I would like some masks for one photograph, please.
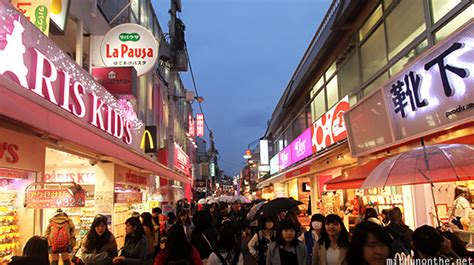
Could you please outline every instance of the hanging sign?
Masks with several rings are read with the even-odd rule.
[[[102,42],[100,52],[102,60],[105,65],[110,67],[125,66],[132,66],[136,69],[138,77],[145,74],[151,70],[154,67],[158,57],[158,47],[159,45],[151,32],[144,27],[137,24],[125,23],[117,26],[108,31]]]
[[[82,190],[73,194],[67,189],[42,189],[38,190],[28,190],[26,198],[26,207],[34,209],[55,208],[61,208],[84,207],[85,205],[85,192],[86,191]]]
[[[137,74],[134,67],[96,67],[92,69],[92,76],[105,88],[111,93],[115,95],[127,96],[131,98],[135,98],[137,94]]]
[[[49,29],[51,0],[12,0],[11,3],[32,23],[47,36],[49,35]]]
[[[190,166],[189,156],[185,153],[187,152],[183,151],[179,145],[175,143],[174,146],[174,164],[175,168],[182,172],[186,174],[186,176],[190,177],[190,170],[191,164]]]
[[[191,112],[188,116],[188,129],[189,127],[188,131],[189,137],[194,137],[195,135],[195,126],[194,117],[193,119]]]
[[[204,136],[204,119],[203,114],[196,114],[196,136],[200,137]]]

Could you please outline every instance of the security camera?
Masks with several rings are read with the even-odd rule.
[[[91,166],[95,166],[97,163],[97,161],[95,160],[90,159],[89,162]]]

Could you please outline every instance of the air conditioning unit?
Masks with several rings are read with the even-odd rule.
[[[187,57],[185,52],[177,52],[175,62],[177,71],[185,72],[188,71],[188,62]]]

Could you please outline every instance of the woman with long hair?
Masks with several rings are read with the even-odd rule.
[[[207,265],[243,265],[243,256],[238,247],[236,241],[237,240],[235,234],[233,230],[229,228],[223,228],[219,235],[218,244],[217,248],[209,257]]]
[[[450,218],[452,223],[456,225],[459,229],[463,230],[467,230],[469,223],[469,215],[472,210],[470,203],[471,196],[469,191],[466,187],[456,186],[454,193],[454,200],[452,208],[450,211]]]
[[[145,235],[144,230],[139,218],[135,217],[131,217],[126,220],[126,229],[125,244],[121,252],[120,256],[113,259],[113,263],[119,263],[128,265],[137,264],[145,264],[147,256],[148,248],[148,243]]]
[[[367,207],[369,208],[366,208],[364,217],[363,221],[373,222],[374,223],[378,225],[383,226],[382,222],[378,219],[378,215],[376,209],[371,207]]]
[[[413,231],[404,223],[403,219],[403,215],[400,208],[396,207],[389,211],[389,217],[390,221],[389,225],[385,227],[386,231],[394,241],[393,245],[392,243],[391,253],[393,256],[398,253],[400,254],[411,255],[411,244],[413,236]]]
[[[187,235],[188,239],[190,239],[192,232],[193,228],[194,228],[190,218],[189,215],[188,211],[184,209],[181,209],[178,214],[176,223],[178,223],[182,225],[183,226],[185,230],[185,234]]]
[[[112,264],[112,259],[118,255],[117,244],[114,235],[108,230],[107,223],[107,217],[103,215],[97,215],[93,221],[90,229],[83,241],[80,249],[77,255],[85,264]]]
[[[390,251],[392,244],[392,239],[381,226],[371,222],[362,222],[355,228],[347,256],[348,265],[383,265],[387,264],[387,260],[390,256]]]
[[[268,249],[267,256],[266,265],[306,265],[307,253],[304,243],[297,239],[297,228],[294,222],[285,218],[279,225],[276,236],[276,240],[270,244]]]
[[[23,252],[23,256],[13,256],[12,261],[8,264],[11,265],[35,264],[38,265],[50,265],[48,253],[48,241],[46,237],[34,236],[29,239],[24,247]]]
[[[212,218],[211,214],[207,211],[200,211],[195,213],[193,217],[193,221],[195,228],[192,233],[190,242],[198,251],[200,256],[204,261],[207,260],[210,255],[217,246],[218,237],[218,233],[216,229],[212,224]]]
[[[184,231],[184,227],[180,224],[175,224],[169,228],[166,244],[164,250],[160,251],[153,264],[154,265],[181,264],[187,264],[187,262],[193,265],[201,265],[203,264],[196,248],[190,244],[188,240]]]
[[[153,223],[152,216],[149,212],[143,212],[140,217],[140,221],[141,221],[148,244],[147,255],[147,260],[145,264],[150,265],[153,263],[154,243],[155,238],[154,235],[154,227]]]
[[[312,262],[313,265],[341,265],[346,264],[346,257],[349,245],[349,234],[341,218],[337,215],[333,214],[329,214],[325,219],[324,228],[321,234],[321,236],[314,248],[313,247]]]
[[[266,218],[259,221],[260,229],[251,239],[248,244],[248,247],[251,255],[255,257],[259,265],[266,265],[266,256],[268,248],[271,242],[275,241],[276,232],[275,227],[275,223],[272,218]]]
[[[307,250],[308,256],[307,263],[311,265],[312,259],[312,254],[313,248],[315,244],[319,239],[322,231],[323,229],[323,225],[325,221],[325,217],[321,214],[314,214],[311,218],[310,227],[309,231],[304,232],[304,240]]]

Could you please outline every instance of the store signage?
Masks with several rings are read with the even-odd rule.
[[[214,162],[212,162],[208,165],[210,165],[210,175],[211,177],[215,177],[215,166]]]
[[[191,113],[188,116],[188,131],[189,137],[194,137],[195,135],[195,124],[194,119]]]
[[[45,173],[44,178],[45,182],[74,182],[78,184],[95,184],[96,180],[96,173],[94,172],[56,172],[54,171],[50,173]]]
[[[312,136],[311,140],[312,146],[312,152],[317,153],[323,149],[328,147],[333,144],[345,139],[347,136],[346,128],[343,115],[349,109],[350,105],[349,106],[348,95],[342,99],[311,126],[311,132]]]
[[[293,165],[292,154],[292,147],[293,146],[289,145],[281,151],[279,153],[279,160],[280,170],[282,170],[291,165],[292,163]]]
[[[142,203],[143,199],[143,196],[141,192],[115,192],[115,203],[119,203],[132,204]]]
[[[115,168],[116,175],[115,180],[116,183],[124,184],[129,185],[148,186],[148,179],[147,175],[140,174],[139,172],[133,171],[127,168],[122,166],[116,165]]]
[[[73,194],[67,189],[43,189],[39,190],[28,190],[26,198],[26,207],[34,209],[55,208],[62,208],[81,207],[85,207],[85,192],[86,191],[82,190]]]
[[[70,0],[52,0],[51,11],[50,17],[52,22],[62,31],[64,31],[66,26],[66,22],[68,17],[69,8],[70,4]]]
[[[12,0],[11,3],[13,5],[32,23],[47,36],[49,35],[49,24],[51,9],[50,10],[51,4],[51,0]]]
[[[114,67],[117,66],[132,66],[136,69],[138,77],[145,74],[151,70],[154,67],[158,57],[158,47],[159,45],[151,32],[144,27],[137,24],[125,23],[117,26],[108,31],[102,42],[100,51],[102,60],[106,66]]]
[[[311,128],[308,128],[299,136],[291,143],[291,147],[293,163],[295,163],[302,160],[303,159],[312,155],[311,136]]]
[[[310,172],[310,165],[307,165],[302,167],[291,171],[285,174],[285,179],[289,179]]]
[[[196,136],[200,137],[204,136],[204,119],[203,114],[196,114]]]
[[[471,71],[474,67],[474,23],[472,20],[449,37],[426,52],[372,94],[365,98],[345,114],[350,134],[349,141],[352,154],[358,156],[384,149],[450,128],[454,126],[465,124],[474,120],[474,76]]]
[[[0,168],[0,178],[20,179],[29,179],[30,177],[34,177],[36,173],[35,172],[20,170],[16,170],[5,168]]]
[[[280,170],[279,161],[279,156],[278,154],[276,155],[270,159],[270,174],[274,174],[278,172]]]
[[[141,141],[140,148],[146,152],[144,153],[155,153],[157,150],[157,127],[155,126],[146,126]]]
[[[259,147],[260,145],[260,164],[263,165],[268,165],[269,163],[269,155],[268,140],[260,140]]]
[[[175,168],[184,173],[189,177],[190,175],[190,167],[189,156],[183,151],[179,145],[175,143],[174,146],[175,150],[174,155],[174,162]]]
[[[19,161],[19,157],[18,152],[19,148],[17,144],[5,142],[1,143],[0,144],[0,160],[3,160],[7,162],[5,163],[12,164],[17,164]]]
[[[25,96],[37,99],[36,95],[43,98],[59,108],[49,108],[56,110],[61,109],[71,114],[76,118],[97,128],[129,145],[137,142],[132,140],[140,135],[141,121],[131,117],[118,107],[117,100],[96,83],[92,79],[87,73],[76,64],[50,40],[46,38],[38,44],[37,29],[33,28],[23,17],[17,14],[2,14],[6,16],[4,27],[0,28],[0,35],[5,34],[7,39],[0,47],[0,60],[8,60],[8,64],[0,64],[0,76],[5,77],[19,84],[31,92]]]
[[[128,96],[132,98],[135,98],[137,94],[137,74],[136,70],[132,67],[97,67],[92,69],[92,75],[97,82],[99,83],[111,93],[115,95]]]

